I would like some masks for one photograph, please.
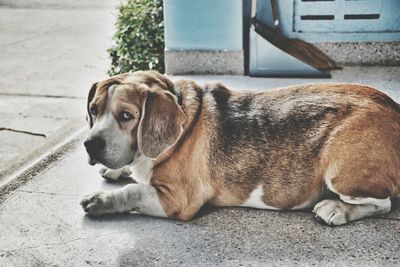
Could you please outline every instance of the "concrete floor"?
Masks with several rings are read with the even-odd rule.
[[[89,167],[86,162],[86,156],[80,138],[69,146],[61,160],[48,163],[47,169],[39,173],[23,186],[10,194],[0,206],[0,266],[36,266],[49,265],[72,266],[113,266],[120,265],[143,266],[233,266],[282,265],[351,266],[395,266],[400,264],[400,208],[398,204],[389,215],[355,222],[347,226],[333,228],[317,223],[310,212],[279,212],[240,208],[206,209],[195,219],[185,223],[165,219],[153,218],[135,214],[115,215],[98,218],[86,217],[78,203],[82,196],[93,191],[113,189],[124,185],[106,183],[97,173],[98,167]]]
[[[112,46],[112,35],[114,31],[115,7],[120,0],[103,0],[99,1],[83,0],[60,1],[54,0],[0,0],[0,163],[0,181],[22,166],[33,157],[37,157],[52,144],[56,143],[82,126],[79,120],[85,117],[85,100],[88,89],[94,81],[105,78],[110,63],[106,49]]]
[[[0,198],[0,266],[34,266],[51,265],[74,266],[113,266],[117,265],[140,266],[266,266],[310,265],[321,266],[400,266],[400,204],[397,200],[391,213],[387,215],[354,222],[346,226],[333,228],[318,224],[310,212],[280,212],[240,208],[204,209],[194,220],[184,223],[171,220],[147,217],[135,214],[116,215],[97,218],[86,217],[79,204],[81,197],[90,192],[117,188],[124,185],[107,183],[97,174],[98,168],[87,165],[85,152],[82,145],[83,136],[80,136],[49,158],[29,170],[12,183],[14,190],[6,190]],[[333,79],[321,81],[329,82],[333,81],[366,83],[378,87],[400,102],[400,68],[349,68],[334,73]],[[310,79],[268,79],[233,76],[193,76],[189,77],[172,77],[172,79],[191,78],[201,83],[213,80],[219,80],[232,87],[253,89],[270,88],[286,85],[317,81]]]
[[[97,173],[98,168],[87,165],[81,135],[56,150],[51,148],[84,125],[86,95],[92,82],[103,79],[109,65],[106,50],[111,44],[115,7],[119,0],[105,0],[101,1],[81,0],[60,1],[54,0],[0,0],[0,104],[0,127],[47,135],[44,137],[10,131],[0,131],[0,266],[113,266],[117,265],[140,266],[264,266],[268,265],[365,266],[400,266],[400,205],[397,203],[389,215],[359,221],[343,227],[331,228],[318,224],[308,212],[279,212],[240,208],[206,209],[195,219],[187,223],[132,214],[110,216],[94,219],[85,216],[79,205],[81,197],[93,191],[117,188],[124,184],[107,184]],[[331,80],[297,79],[268,79],[237,76],[201,76],[171,77],[174,81],[183,78],[194,79],[201,83],[218,80],[233,88],[257,90],[310,82],[350,82],[363,83],[378,87],[400,102],[400,67],[354,67],[334,72]],[[21,174],[14,180],[1,187],[16,169],[22,166]],[[47,148],[52,150],[42,161],[37,159]],[[37,164],[24,168],[24,163],[36,160]]]

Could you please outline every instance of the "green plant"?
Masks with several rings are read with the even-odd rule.
[[[119,5],[118,15],[116,23],[116,32],[113,38],[115,45],[111,48],[108,51],[112,61],[111,69],[107,73],[113,75],[130,71],[153,69],[163,73],[164,71],[164,32],[162,0],[128,0]]]

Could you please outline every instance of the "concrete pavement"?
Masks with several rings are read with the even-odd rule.
[[[74,266],[177,266],[290,266],[294,265],[309,266],[400,266],[400,204],[398,200],[389,215],[353,222],[347,226],[332,228],[321,225],[315,221],[312,214],[307,212],[280,212],[239,208],[205,209],[193,220],[187,223],[132,214],[117,215],[94,218],[85,216],[79,204],[81,197],[90,192],[117,188],[131,181],[120,184],[111,184],[104,181],[97,172],[99,167],[91,167],[86,162],[86,157],[82,144],[84,133],[21,175],[0,193],[0,266],[38,266],[51,265]],[[335,72],[332,80],[319,80],[326,82],[334,81],[364,83],[379,87],[400,103],[400,67],[382,68],[362,68],[354,67]],[[215,80],[221,81],[234,88],[258,89],[318,81],[311,79],[268,79],[233,76],[195,76],[191,77],[171,77],[175,80],[181,78],[192,78],[200,82]]]
[[[84,125],[85,109],[85,98],[92,82],[105,78],[110,62],[106,51],[112,44],[111,37],[114,31],[113,24],[118,0],[104,0],[100,1],[82,0],[63,1],[45,0],[0,0],[0,163],[0,182],[28,162],[40,155]]]
[[[97,173],[98,167],[89,167],[86,162],[86,157],[80,138],[70,145],[62,159],[49,164],[47,169],[34,177],[24,185],[9,195],[0,206],[0,266],[7,266],[167,266],[274,266],[303,265],[326,266],[398,266],[400,262],[400,206],[395,207],[389,215],[355,222],[347,226],[332,228],[320,224],[315,221],[312,214],[307,212],[281,212],[239,208],[206,209],[195,219],[187,223],[132,214],[107,216],[99,218],[86,217],[78,203],[82,196],[93,191],[119,188],[122,184],[111,184],[104,181]]]

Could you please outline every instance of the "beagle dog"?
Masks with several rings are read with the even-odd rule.
[[[177,219],[185,221],[191,219],[206,202],[216,206],[237,206],[277,210],[292,210],[313,208],[313,212],[328,225],[340,225],[366,217],[387,213],[391,208],[391,199],[400,196],[400,105],[384,94],[371,87],[352,84],[313,84],[294,86],[266,92],[235,92],[218,83],[201,86],[190,80],[184,80],[173,83],[165,76],[152,71],[139,71],[118,75],[94,84],[90,90],[87,105],[90,133],[84,144],[89,155],[89,164],[101,163],[108,168],[101,171],[102,175],[109,179],[117,179],[121,176],[131,175],[137,182],[112,191],[98,192],[84,197],[80,204],[88,215],[98,215],[136,211],[147,215]]]

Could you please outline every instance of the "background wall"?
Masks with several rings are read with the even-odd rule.
[[[242,1],[238,0],[203,0],[199,1],[185,0],[164,0],[165,36],[165,49],[166,73],[173,74],[208,73],[219,74],[217,73],[243,74],[244,70],[243,51],[242,18]]]

